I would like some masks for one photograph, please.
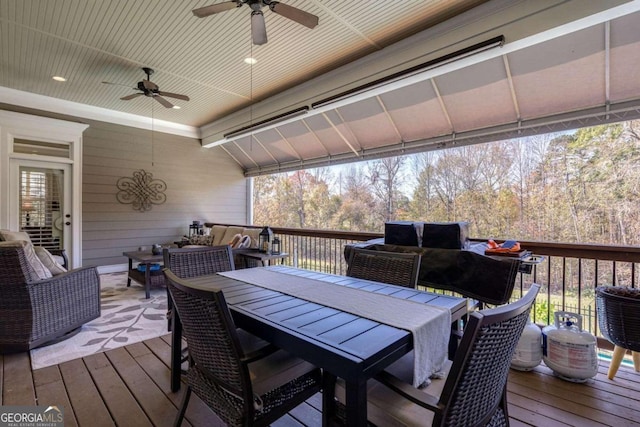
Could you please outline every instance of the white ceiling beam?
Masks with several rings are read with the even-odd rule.
[[[431,84],[435,93],[443,114],[449,126],[451,132],[455,135],[455,130],[449,113],[436,83],[434,79],[430,79]]]
[[[192,138],[201,139],[199,128],[147,117],[117,111],[73,102],[8,88],[0,86],[0,100],[4,103],[45,111],[51,111],[76,117],[107,122],[116,124]]]
[[[238,143],[234,141],[234,144],[238,150],[239,150],[257,167],[259,167],[259,165],[253,158],[253,157],[248,154]]]
[[[274,129],[283,141],[290,147],[293,152],[298,158],[298,159],[302,159],[302,157],[299,152],[295,149],[288,139],[282,134],[278,128],[274,128]]]
[[[251,138],[257,142],[265,151],[272,159],[275,164],[279,163],[275,156],[271,153],[271,152],[264,144],[256,135],[252,135]]]
[[[349,125],[349,121],[345,120],[342,114],[340,113],[339,109],[335,109],[335,114],[338,116],[342,123],[341,123],[351,136],[355,142],[359,147],[363,147],[360,141],[355,134]]]
[[[403,138],[396,124],[390,114],[383,101],[380,96],[376,96],[376,99],[378,103],[382,109],[389,122],[393,128],[398,138],[398,141],[403,141]]]
[[[325,112],[324,114],[323,112],[323,116],[342,140],[348,147],[356,156],[359,155],[359,151],[355,149],[351,143],[330,119]]]
[[[315,132],[310,127],[307,122],[303,119],[301,121],[302,123],[307,129],[309,133],[316,141],[316,142],[322,146],[325,151],[326,155],[330,155],[329,149],[326,146],[319,138]]]
[[[504,65],[510,92],[512,100],[516,114],[517,119],[519,120],[521,119],[521,115],[518,100],[516,93],[512,75],[507,55],[503,55],[503,63]]]
[[[234,156],[233,156],[227,148],[223,146],[219,147],[222,148],[237,164],[242,168],[244,168],[244,165]],[[254,163],[255,165],[255,162]]]

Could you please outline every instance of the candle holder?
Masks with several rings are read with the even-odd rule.
[[[272,247],[273,233],[271,229],[267,226],[262,229],[259,235],[258,244],[259,251],[263,253],[271,253]]]

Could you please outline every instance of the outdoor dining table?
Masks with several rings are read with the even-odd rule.
[[[331,375],[342,378],[345,382],[346,396],[346,423],[350,426],[363,426],[367,424],[366,386],[367,380],[413,349],[413,337],[410,331],[385,324],[326,305],[309,301],[251,283],[249,278],[254,277],[259,269],[235,270],[232,278],[224,277],[225,273],[196,277],[187,279],[192,286],[202,289],[221,289],[237,326],[321,368]],[[301,280],[312,279],[318,287],[325,283],[345,286],[405,299],[450,310],[452,328],[467,313],[466,299],[395,286],[377,282],[283,266],[262,267],[268,277],[281,277],[284,282],[297,275]],[[182,332],[179,315],[173,315],[171,371],[171,386],[173,392],[180,388]],[[323,401],[323,416],[328,412],[330,402]],[[323,426],[329,422],[323,417]],[[356,306],[359,301],[350,301]]]

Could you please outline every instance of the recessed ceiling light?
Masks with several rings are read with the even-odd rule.
[[[177,105],[175,105],[171,108],[176,109],[181,109],[181,107]]]
[[[256,59],[251,57],[248,57],[244,59],[244,62],[248,64],[253,65],[257,63],[257,61]]]
[[[59,76],[52,76],[53,80],[61,82],[65,82],[66,80],[66,78]]]

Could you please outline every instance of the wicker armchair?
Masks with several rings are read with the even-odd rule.
[[[460,346],[452,363],[446,379],[431,382],[444,382],[441,394],[429,393],[439,385],[432,384],[424,390],[415,388],[410,384],[413,373],[413,358],[411,353],[391,365],[369,382],[367,392],[369,421],[376,425],[413,426],[421,425],[450,426],[509,426],[506,396],[506,387],[511,359],[523,329],[529,317],[529,313],[540,286],[534,284],[526,295],[518,301],[501,307],[471,313]],[[340,400],[344,394],[340,380],[335,390]]]
[[[640,289],[624,287],[597,287],[596,292],[596,304],[599,327],[603,335],[615,345],[614,351],[608,374],[608,379],[613,379],[627,350],[632,350],[635,371],[640,371]]]
[[[179,278],[166,268],[167,284],[174,302],[175,308],[181,320],[185,338],[189,347],[189,368],[186,378],[188,387],[175,422],[176,427],[182,422],[192,391],[215,412],[228,426],[267,426],[300,404],[320,390],[321,378],[320,370],[307,363],[271,346],[250,352],[242,343],[221,290],[208,291],[190,287],[189,282]]]
[[[40,279],[27,258],[27,251],[32,244],[25,242],[0,242],[0,310],[0,353],[21,352],[47,344],[51,344],[67,338],[79,331],[80,326],[100,316],[100,283],[96,268],[80,268],[56,275],[47,279]]]
[[[358,248],[354,248],[351,253],[348,265],[347,276],[370,280],[412,288],[416,287],[418,273],[420,265],[420,255],[416,253],[401,253],[376,251]]]

